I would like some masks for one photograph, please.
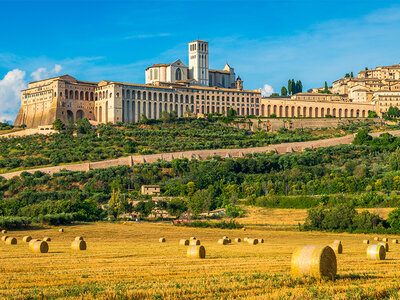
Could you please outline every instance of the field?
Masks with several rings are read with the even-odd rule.
[[[252,298],[256,299],[275,298],[363,298],[399,297],[400,282],[399,278],[400,246],[390,244],[391,250],[387,255],[387,260],[379,262],[366,260],[366,246],[361,241],[366,238],[372,240],[373,236],[311,232],[283,231],[268,230],[264,227],[248,227],[247,231],[235,230],[204,229],[177,227],[167,224],[145,223],[138,224],[126,223],[111,224],[99,222],[64,227],[66,233],[59,233],[57,227],[24,231],[9,232],[8,234],[18,238],[18,245],[8,246],[0,241],[0,298],[33,299],[61,298],[92,299],[169,299]],[[338,255],[338,275],[335,282],[314,280],[309,278],[295,279],[290,278],[290,261],[292,251],[298,246],[310,244],[328,244],[336,239],[341,239],[344,246],[344,254]],[[206,248],[206,260],[193,260],[186,258],[186,247],[178,245],[179,239],[196,236]],[[50,250],[48,254],[34,254],[28,250],[28,245],[20,240],[28,234],[34,238],[51,237]],[[254,246],[244,243],[221,246],[216,241],[224,235],[231,237],[247,237],[264,238],[265,243]],[[88,245],[88,251],[74,252],[70,249],[71,242],[76,235],[83,235]],[[158,239],[162,236],[166,238],[166,244],[159,244]]]

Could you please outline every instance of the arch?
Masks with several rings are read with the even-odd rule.
[[[330,115],[330,108],[327,108],[327,115]]]
[[[68,99],[69,93],[68,95],[68,91],[69,90],[65,89],[65,98]]]
[[[108,101],[106,101],[105,104],[105,123],[108,123]]]
[[[364,110],[362,110],[362,117],[366,117],[366,111]]]
[[[194,104],[194,96],[192,95],[190,99],[190,103],[193,104]]]
[[[179,95],[175,94],[175,102],[178,102],[178,96]]]
[[[301,107],[297,107],[297,117],[300,117],[301,115]]]
[[[321,117],[324,117],[325,109],[323,108],[321,108]]]
[[[132,109],[132,122],[135,123],[137,119],[136,116],[136,104],[133,100],[131,105]],[[134,92],[133,90],[132,94],[132,96]]]
[[[273,114],[275,114],[276,116],[277,112],[277,105],[274,105],[273,108]]]
[[[348,109],[345,109],[344,113],[344,117],[347,118],[348,116]]]
[[[318,107],[315,107],[315,111],[314,116],[316,119],[318,116],[318,111],[319,111]]]
[[[152,100],[152,93],[150,92],[148,92],[148,100]]]
[[[73,91],[71,89],[70,92],[70,97],[68,98],[73,99],[74,99],[73,95],[74,95]]]
[[[95,95],[95,99],[97,102],[98,98],[98,93],[96,91]]]
[[[72,111],[71,110],[67,110],[67,119],[69,123],[71,119],[71,123],[72,122],[76,121],[74,119],[74,115]]]
[[[94,99],[94,93],[92,92],[90,92],[90,101],[93,101]],[[96,98],[96,100],[97,100],[97,99]]]
[[[190,110],[193,114],[194,112],[194,105],[191,105],[191,108]]]
[[[75,91],[75,99],[78,100],[79,100],[79,92],[77,91]]]
[[[138,91],[137,94],[137,99],[141,99],[141,91]]]
[[[128,98],[129,100],[130,96],[130,90],[126,90],[126,98]]]
[[[102,106],[99,106],[98,117],[98,122],[101,123],[102,123],[103,118],[102,113]]]
[[[170,114],[173,110],[173,104],[170,104],[170,112],[169,110]]]
[[[80,93],[79,100],[84,100],[84,94],[82,90]]]
[[[291,108],[291,117],[294,117],[295,113],[295,108],[293,105]]]
[[[146,93],[144,90],[142,93],[142,99],[145,100],[146,100],[147,96],[146,98]]]
[[[157,113],[158,113],[157,108],[157,104],[155,101],[153,104],[153,118],[156,119],[158,118]]]
[[[161,113],[163,109],[162,108],[162,103],[159,103],[159,109],[157,113],[157,118],[158,120],[161,116]]]
[[[153,117],[152,114],[153,113],[151,103],[152,102],[148,102],[148,112],[147,116],[148,118],[152,118]],[[151,94],[148,95],[151,96]]]
[[[282,117],[283,115],[283,106],[281,106],[283,105],[279,106],[279,117]]]
[[[350,111],[350,117],[354,117],[354,111],[352,108]]]
[[[358,108],[356,111],[356,117],[359,117],[360,115],[360,111]]]
[[[137,113],[136,115],[137,117],[136,118],[138,123],[140,121],[141,113],[141,104],[139,100],[137,103]]]
[[[128,99],[126,107],[126,122],[129,123],[130,123],[130,102]],[[125,109],[125,108],[123,105],[123,112]],[[124,112],[122,113],[124,114]]]
[[[155,91],[153,94],[153,100],[156,101],[157,99],[157,94]]]
[[[243,106],[241,110],[241,115],[245,115],[245,109]]]
[[[305,107],[303,107],[303,111],[302,115],[303,117],[307,117],[307,108]]]
[[[125,106],[125,102],[126,101],[122,100],[122,122],[125,122],[126,114]]]
[[[172,92],[169,96],[169,101],[172,102],[173,101],[173,97]]]
[[[180,103],[183,103],[183,95],[180,95]]]
[[[182,80],[182,73],[180,69],[181,68],[177,68],[175,74],[175,80],[178,81]]]
[[[336,108],[333,108],[332,112],[332,116],[335,117],[336,117]]]
[[[338,113],[338,117],[341,118],[342,116],[342,110],[343,109],[339,108]]]
[[[132,90],[132,94],[131,92],[132,99],[136,99],[136,94],[135,90]]]
[[[284,117],[289,117],[289,107],[287,106],[285,106],[285,113]]]
[[[187,94],[185,97],[185,103],[189,103],[189,97]]]
[[[147,117],[147,113],[146,102],[142,102],[142,114],[146,115]],[[146,93],[142,94],[145,95],[145,94]]]
[[[164,111],[167,111],[168,107],[168,104],[166,103],[164,103]]]
[[[179,118],[179,111],[178,104],[175,104],[175,111]]]
[[[89,92],[85,92],[85,96],[84,100],[89,100]]]
[[[312,112],[313,110],[311,106],[309,109],[309,113],[308,117],[312,118],[311,117],[313,116]]]

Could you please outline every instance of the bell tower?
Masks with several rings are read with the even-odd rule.
[[[209,86],[209,77],[208,66],[209,62],[208,53],[208,42],[199,40],[188,43],[189,51],[189,75],[191,79],[195,79],[199,85],[204,86]]]

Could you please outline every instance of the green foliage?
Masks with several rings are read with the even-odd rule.
[[[367,143],[367,142],[372,140],[372,138],[369,134],[368,136],[368,131],[365,129],[361,129],[356,135],[354,139],[353,144],[357,145],[361,145]]]
[[[390,155],[389,162],[391,169],[396,171],[400,170],[400,147],[396,147],[398,148]]]
[[[368,111],[368,118],[377,118],[378,116],[376,112],[374,111]]]
[[[52,124],[53,131],[54,130],[60,131],[64,129],[64,125],[62,121],[60,120],[62,119],[57,118]]]
[[[287,96],[288,95],[288,91],[286,87],[284,85],[281,89],[281,96]]]
[[[84,119],[80,119],[76,120],[76,131],[81,134],[88,134],[93,132],[92,129],[92,127],[88,119],[86,118],[82,118]]]
[[[0,130],[9,130],[13,128],[13,126],[7,123],[0,122]]]
[[[387,220],[391,227],[392,228],[397,230],[400,231],[400,208],[396,208],[390,212],[388,216],[388,220]]]
[[[198,221],[193,221],[185,224],[185,226],[189,227],[208,228],[230,229],[240,229],[244,226],[240,224],[233,220],[228,221],[230,222],[222,221],[218,222]]]

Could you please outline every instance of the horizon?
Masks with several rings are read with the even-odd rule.
[[[394,1],[357,1],[350,3],[343,1],[246,1],[245,5],[240,1],[203,1],[200,7],[197,1],[74,1],[6,1],[2,3],[4,10],[9,12],[0,22],[7,31],[2,37],[3,42],[0,49],[0,121],[14,121],[20,105],[20,92],[30,82],[60,75],[68,74],[80,80],[93,81],[106,80],[144,84],[144,71],[148,66],[158,63],[169,63],[179,59],[188,66],[188,54],[187,43],[200,38],[209,42],[209,69],[222,69],[226,61],[243,80],[246,89],[263,89],[279,93],[282,86],[287,85],[287,79],[302,80],[304,90],[320,87],[327,81],[328,85],[350,72],[357,73],[367,67],[371,69],[381,65],[393,65],[399,62],[398,48],[400,44],[396,37],[400,30],[400,6]],[[341,9],[326,9],[328,4]],[[194,12],[193,16],[188,17],[188,12]]]

